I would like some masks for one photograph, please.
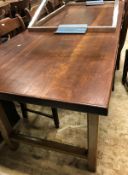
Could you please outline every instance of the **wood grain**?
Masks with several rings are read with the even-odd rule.
[[[116,55],[118,47],[118,41],[122,17],[123,1],[120,4],[120,12],[117,31],[113,33],[89,33],[85,35],[56,35],[53,33],[48,32],[44,33],[33,33],[25,32],[0,47],[0,84],[0,98],[8,98],[13,99],[15,95],[18,98],[22,97],[22,100],[30,99],[29,102],[35,99],[40,100],[48,105],[54,105],[52,106],[81,110],[87,112],[93,112],[107,115],[111,91],[116,59]]]

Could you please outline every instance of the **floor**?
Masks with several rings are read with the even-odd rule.
[[[128,111],[128,94],[124,87],[122,86],[121,81],[122,71],[122,67],[124,59],[125,48],[127,48],[127,43],[122,52],[121,65],[121,69],[116,72],[116,76],[115,89],[111,96],[109,115],[107,117],[103,116],[100,117],[99,130],[97,164],[97,173],[91,173],[87,171],[86,166],[86,161],[67,155],[45,150],[37,147],[24,144],[20,143],[20,146],[17,151],[13,151],[9,150],[8,146],[4,145],[0,150],[0,175],[85,175],[89,175],[93,174],[98,175],[128,175]],[[82,147],[86,146],[86,115],[82,113],[79,113],[66,110],[59,110],[60,122],[60,128],[55,130],[53,121],[46,118],[40,118],[34,115],[30,115],[29,119],[30,121],[30,126],[26,126],[20,125],[22,132],[31,135],[58,141]],[[47,108],[42,108],[39,110],[47,111],[51,111]],[[30,107],[35,108],[34,105]],[[125,42],[128,43],[128,41]]]

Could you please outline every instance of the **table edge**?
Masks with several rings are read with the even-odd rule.
[[[100,115],[104,115],[107,116],[108,114],[108,107],[92,105],[87,104],[83,104],[67,102],[51,99],[36,98],[36,97],[19,95],[15,94],[1,93],[0,91],[0,100],[15,101],[19,102],[32,104],[39,105],[47,106],[52,107],[65,109],[75,111],[81,112],[92,113]]]

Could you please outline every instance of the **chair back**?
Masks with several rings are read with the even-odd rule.
[[[10,3],[12,15],[14,18],[17,13],[21,15],[22,16],[24,16],[24,9],[27,8],[29,9],[30,7],[30,0],[22,0],[18,1],[14,1],[13,3],[13,1]]]
[[[4,9],[2,9],[0,15],[0,19],[2,19],[6,17],[6,13]]]
[[[0,5],[0,19],[7,17],[11,17],[11,15],[10,4],[5,2],[4,3],[3,5]]]
[[[63,5],[63,1],[61,0],[51,0],[52,4],[53,2],[54,9],[56,9]]]
[[[24,23],[27,27],[29,23],[33,16],[34,16],[35,12],[39,6],[37,5],[33,7],[32,7],[30,11],[28,8],[25,8],[24,13],[25,11],[25,14],[22,18],[24,22]],[[46,16],[49,12],[47,8],[44,8],[41,12],[40,16],[39,20],[40,19]]]
[[[14,31],[17,29],[25,30],[25,26],[23,22],[21,17],[18,15],[14,18],[10,18],[8,17],[1,20],[0,21],[0,37],[1,37]]]
[[[53,2],[48,0],[46,4],[46,9],[47,13],[50,13],[54,11],[54,7]]]

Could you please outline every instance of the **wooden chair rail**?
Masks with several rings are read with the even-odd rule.
[[[25,30],[25,26],[23,22],[21,17],[18,15],[17,14],[16,18],[10,18],[8,17],[1,20],[0,21],[0,37],[5,35],[15,30],[15,29],[22,28],[20,29]]]
[[[56,108],[51,108],[52,112],[52,114],[49,114],[35,110],[28,108],[26,104],[24,103],[20,103],[21,107],[21,110],[23,118],[26,118],[27,120],[28,116],[28,112],[34,113],[38,115],[44,116],[50,118],[54,120],[55,127],[58,128],[59,128],[59,122],[58,113]]]

